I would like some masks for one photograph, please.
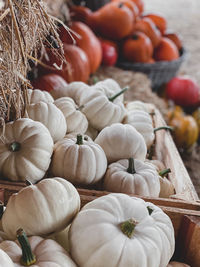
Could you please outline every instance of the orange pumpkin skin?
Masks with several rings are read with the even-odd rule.
[[[130,0],[136,4],[139,10],[139,14],[142,14],[144,10],[144,2],[141,0]]]
[[[139,16],[139,10],[137,5],[131,0],[113,0],[111,1],[116,2],[120,3],[119,2],[124,4],[125,5],[133,12],[135,20],[136,21]]]
[[[150,39],[154,48],[158,46],[161,40],[161,35],[160,31],[156,28],[156,26],[152,20],[148,18],[143,18],[140,20],[138,20],[134,27],[135,32],[136,31],[140,31],[146,34]]]
[[[72,5],[70,8],[70,18],[75,21],[80,21],[85,23],[90,15],[91,15],[92,11],[88,8],[83,6]]]
[[[150,18],[153,21],[156,26],[160,31],[162,35],[164,34],[167,28],[167,22],[165,18],[157,14],[151,13],[147,14],[142,16],[146,18]]]
[[[177,46],[177,47],[179,51],[182,47],[182,41],[178,34],[173,32],[167,32],[164,34],[164,38],[165,37],[173,41],[176,46]]]
[[[131,34],[133,27],[135,19],[135,18],[132,11],[124,4],[119,2],[110,2],[95,12],[92,13],[89,17],[87,23],[93,30],[103,37],[110,39],[117,40],[123,39],[125,37]]]
[[[154,59],[157,61],[171,61],[179,58],[179,52],[175,44],[169,39],[165,37],[163,37],[158,47],[155,48],[154,53]]]
[[[136,62],[149,62],[150,58],[151,59],[153,52],[153,47],[150,39],[144,33],[140,32],[135,32],[132,36],[132,37],[127,38],[124,42],[122,46],[122,54],[125,59],[129,61]]]
[[[97,70],[101,63],[102,59],[102,52],[101,45],[98,39],[91,29],[85,24],[79,21],[75,21],[70,24],[68,26],[82,38],[78,38],[76,35],[72,35],[76,42],[76,45],[82,49],[86,54],[88,57],[90,65],[90,73],[94,73]],[[59,34],[61,39],[64,43],[73,44],[73,40],[72,39],[68,33],[64,28],[63,25],[60,29]]]
[[[50,73],[55,73],[61,76],[69,83],[74,81],[78,81],[87,82],[89,78],[90,72],[89,60],[85,52],[80,48],[74,45],[68,44],[64,44],[63,46],[64,52],[64,56],[68,64],[64,63],[63,64],[62,69],[58,70],[54,68],[54,70],[44,69],[43,72]],[[52,49],[47,49],[47,53],[49,58],[49,60],[43,59],[43,62],[48,65],[52,67],[54,63],[58,66],[61,66],[61,62],[59,58],[54,55],[51,50]]]

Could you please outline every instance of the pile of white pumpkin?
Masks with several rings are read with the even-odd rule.
[[[153,143],[154,137],[153,127],[147,104],[137,102],[129,103],[125,108],[122,95],[112,102],[108,98],[121,90],[119,86],[115,81],[109,79],[91,86],[78,82],[71,83],[65,88],[53,92],[56,101],[47,92],[38,90],[29,90],[28,94],[30,103],[27,107],[26,117],[6,124],[0,132],[0,172],[2,177],[14,181],[28,180],[31,184],[10,197],[1,219],[2,239],[0,245],[0,267],[28,266],[51,267],[57,266],[64,267],[137,267],[166,267],[174,252],[175,243],[173,226],[171,220],[159,207],[123,193],[132,193],[148,196],[158,196],[160,192],[160,180],[157,167],[145,160],[148,148]],[[79,184],[93,184],[104,178],[105,189],[115,192],[96,199],[87,204],[80,210],[80,197],[74,185]],[[188,266],[186,265],[172,262],[169,266]],[[143,123],[147,125],[143,130]]]

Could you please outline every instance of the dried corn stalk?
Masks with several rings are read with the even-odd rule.
[[[38,51],[44,54],[45,50],[44,43],[53,46],[49,40],[49,34],[58,43],[61,48],[59,53],[55,48],[54,51],[61,59],[61,61],[64,60],[63,55],[62,44],[56,31],[55,18],[48,14],[47,13],[47,9],[43,1],[39,0],[0,0],[0,124],[2,120],[7,121],[19,118],[23,115],[24,109],[27,102],[26,93],[26,89],[31,86],[26,78],[27,73],[30,69],[30,60],[36,62],[38,57]]]

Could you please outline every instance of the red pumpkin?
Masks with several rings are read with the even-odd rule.
[[[43,62],[48,65],[52,67],[55,63],[57,66],[62,66],[62,70],[57,69],[51,70],[47,69],[43,69],[43,72],[50,73],[55,73],[61,76],[69,83],[74,81],[78,81],[87,82],[89,78],[90,72],[89,60],[85,52],[80,48],[74,45],[68,44],[64,44],[63,46],[64,52],[64,56],[68,64],[64,63],[63,62],[63,67],[61,64],[61,62],[59,58],[54,54],[53,53],[51,49],[47,49],[47,53],[49,58],[49,60],[43,59]]]
[[[118,48],[116,43],[112,41],[100,38],[100,40],[99,38],[101,44],[102,50],[102,55],[103,53],[102,60],[102,64],[106,66],[113,66],[117,62],[118,56]]]
[[[166,86],[166,94],[167,98],[172,99],[175,103],[175,104],[179,105],[183,107],[194,107],[199,105],[200,103],[200,86],[191,78],[187,76],[177,76],[168,82]]]
[[[98,39],[91,29],[85,24],[79,21],[75,21],[70,23],[69,26],[71,30],[72,30],[80,36],[80,38],[76,35],[72,34],[73,38],[74,38],[76,43],[75,44],[79,47],[85,52],[88,57],[90,66],[90,73],[94,73],[97,70],[101,63],[102,59],[102,54],[101,45]],[[63,26],[61,26],[59,30],[59,34],[61,39],[64,43],[73,44],[73,41],[71,37],[68,32],[67,32]]]
[[[31,81],[31,83],[34,88],[34,89],[38,89],[50,92],[51,91],[55,89],[67,86],[67,82],[59,75],[57,74],[51,73],[42,76],[35,80]]]

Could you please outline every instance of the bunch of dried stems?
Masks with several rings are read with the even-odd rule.
[[[12,120],[19,118],[23,115],[27,102],[27,88],[31,88],[29,81],[26,77],[31,65],[40,62],[39,57],[40,56],[45,53],[45,47],[48,46],[52,47],[54,52],[61,58],[62,63],[64,60],[62,45],[57,32],[57,22],[62,22],[57,18],[48,13],[48,4],[41,0],[0,0],[0,124]],[[53,47],[52,40],[56,41],[60,47],[59,51]]]

